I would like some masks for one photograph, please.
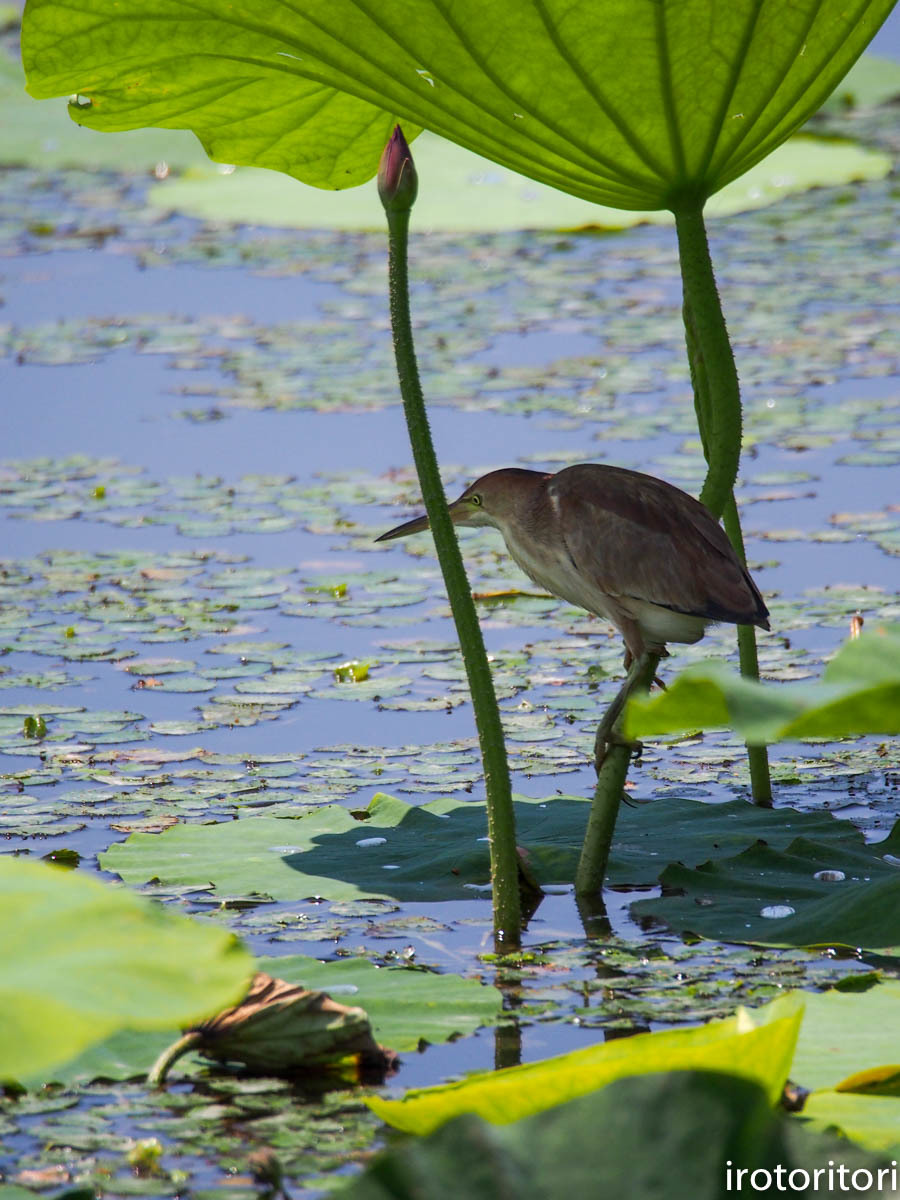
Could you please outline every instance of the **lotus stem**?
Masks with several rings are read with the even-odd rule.
[[[688,222],[688,254],[682,248],[682,271],[684,282],[683,316],[687,350],[694,396],[694,406],[704,454],[708,465],[707,477],[700,498],[715,515],[722,517],[725,530],[740,561],[746,565],[746,557],[739,515],[734,495],[734,483],[739,462],[741,431],[741,405],[736,370],[729,342],[725,365],[730,364],[734,388],[723,393],[732,406],[736,397],[738,412],[722,419],[711,383],[704,342],[701,337],[695,304],[698,296],[706,298],[708,326],[717,313],[721,326],[720,334],[728,344],[728,337],[716,287],[701,214],[699,214],[699,232],[694,222]],[[746,745],[753,801],[760,806],[771,806],[772,792],[767,747]],[[740,667],[743,676],[758,681],[759,671],[755,629],[751,626],[738,626],[737,633]],[[731,437],[737,437],[737,457],[728,493],[720,512],[714,510],[708,498],[711,494],[718,500],[720,475],[723,481],[731,467],[723,467],[721,459],[721,435],[724,428]],[[700,284],[695,283],[689,292],[686,273],[697,265],[698,259],[703,269],[699,271]],[[703,280],[712,293],[712,302],[703,290]],[[733,462],[733,447],[728,447],[727,463]],[[679,226],[679,244],[681,248],[681,226]]]
[[[702,213],[702,204],[692,203],[675,209],[685,309],[689,315],[688,352],[690,358],[692,345],[707,384],[697,401],[698,390],[695,381],[695,403],[701,416],[700,429],[709,469],[699,498],[717,519],[721,518],[736,481],[741,451],[742,415],[738,377],[714,276]],[[696,372],[692,361],[692,379]]]
[[[196,1047],[202,1040],[202,1034],[197,1030],[191,1030],[169,1046],[159,1056],[148,1073],[147,1080],[148,1085],[152,1087],[162,1087],[171,1068],[178,1059]]]
[[[389,274],[390,308],[396,364],[413,457],[461,649],[472,700],[485,778],[492,885],[494,935],[499,953],[517,949],[521,946],[521,917],[514,812],[502,724],[479,621],[444,494],[419,377],[410,316],[407,257],[408,251],[409,207],[385,204],[389,233]]]

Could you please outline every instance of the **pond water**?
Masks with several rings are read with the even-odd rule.
[[[381,237],[220,228],[145,212],[140,179],[22,169],[5,175],[0,247],[3,427],[0,473],[0,780],[5,850],[36,856],[74,848],[87,870],[102,871],[97,855],[136,832],[339,804],[358,809],[383,790],[415,806],[444,796],[470,804],[484,796],[469,704],[428,539],[382,549],[372,539],[416,507],[417,491],[391,364]],[[889,182],[821,191],[712,227],[713,251],[744,387],[747,445],[739,493],[752,570],[772,609],[772,632],[759,638],[765,676],[784,681],[816,677],[860,610],[867,623],[899,619],[897,555],[900,550],[895,185]],[[648,471],[695,490],[703,475],[682,351],[675,244],[670,230],[641,228],[612,237],[535,234],[413,237],[414,308],[435,439],[451,492],[492,466],[604,461]],[[236,930],[261,955],[353,956],[506,983],[507,1026],[517,1010],[521,1059],[530,1061],[630,1030],[696,1021],[793,986],[819,986],[874,960],[688,940],[640,923],[628,906],[659,889],[608,892],[609,938],[588,939],[568,888],[547,896],[527,929],[532,961],[511,981],[490,966],[490,901],[483,888],[464,900],[387,903],[377,917],[325,899],[222,906],[228,883],[211,892],[160,883],[146,890]],[[241,1195],[246,1151],[269,1140],[281,1148],[295,1195],[372,1145],[379,1125],[348,1096],[305,1110],[273,1085],[271,1105],[239,1114],[240,1087],[206,1079],[154,1099],[133,1083],[80,1085],[9,1121],[3,1170],[59,1170],[54,1180],[106,1178],[107,1196],[135,1187],[121,1157],[133,1137],[159,1136],[167,1170],[185,1171],[195,1195]],[[463,541],[476,592],[521,588],[522,595],[480,604],[507,724],[515,789],[526,797],[590,796],[592,727],[620,677],[621,648],[599,621],[533,593],[488,532]],[[852,820],[873,844],[886,837],[900,809],[895,767],[880,738],[773,749],[777,805]],[[639,809],[677,797],[713,803],[747,799],[746,770],[737,740],[720,733],[649,745],[630,786]],[[498,1049],[491,1029],[404,1057],[393,1091],[493,1066]],[[719,629],[666,662],[666,675],[706,656],[734,658],[731,629]],[[230,1143],[202,1109],[216,1101],[238,1125]],[[368,663],[368,679],[339,683],[333,668],[351,659]],[[44,714],[49,733],[38,744],[21,732],[24,714]],[[317,1151],[303,1157],[298,1121],[303,1110]],[[174,1176],[140,1180],[141,1190],[165,1195]],[[190,1137],[171,1118],[194,1113]]]

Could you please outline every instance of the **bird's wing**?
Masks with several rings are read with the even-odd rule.
[[[759,593],[732,548],[725,533],[703,505],[675,487],[653,477],[613,467],[586,465],[565,469],[554,478],[549,489],[560,513],[565,514],[564,538],[574,568],[607,596],[636,598],[688,615],[740,623],[763,623],[768,613]]]

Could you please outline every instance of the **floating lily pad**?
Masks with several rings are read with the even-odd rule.
[[[192,670],[196,664],[189,661],[172,658],[160,658],[145,658],[132,660],[125,665],[124,669],[129,673],[137,675],[149,675],[154,676],[178,674]]]
[[[900,955],[900,871],[894,861],[900,859],[900,821],[886,841],[868,845],[854,828],[846,830],[841,841],[824,842],[802,834],[783,850],[761,840],[738,855],[711,860],[694,869],[680,863],[669,864],[660,876],[664,894],[658,898],[636,901],[631,910],[640,917],[651,916],[679,930],[721,940],[784,946],[821,945],[873,949],[884,955]]]
[[[889,103],[900,97],[900,63],[893,59],[873,54],[865,54],[849,71],[824,106],[826,111],[866,108]]]
[[[136,834],[100,855],[101,865],[134,885],[156,878],[170,885],[212,886],[228,894],[264,893],[279,901],[316,896],[339,900],[368,896],[427,901],[472,898],[472,887],[489,882],[485,805],[441,800],[415,807],[388,796],[378,795],[361,821],[345,808],[330,804],[294,821],[260,816],[206,826],[179,825],[159,835]],[[688,863],[701,863],[712,850],[728,853],[758,836],[784,848],[799,835],[821,838],[826,850],[854,836],[853,828],[828,816],[763,810],[741,801],[709,806],[687,800],[666,799],[623,812],[617,827],[610,866],[610,879],[614,884],[654,884],[666,860],[679,855]],[[519,840],[528,852],[530,867],[541,882],[570,882],[580,853],[589,806],[583,798],[560,796],[548,801],[519,799],[515,804]]]

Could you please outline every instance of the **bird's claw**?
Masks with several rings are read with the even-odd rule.
[[[595,741],[594,754],[594,764],[598,775],[610,748],[617,745],[626,747],[630,750],[632,759],[635,763],[639,763],[644,748],[642,742],[628,740],[618,735],[613,731],[605,731],[601,729],[598,733]]]

